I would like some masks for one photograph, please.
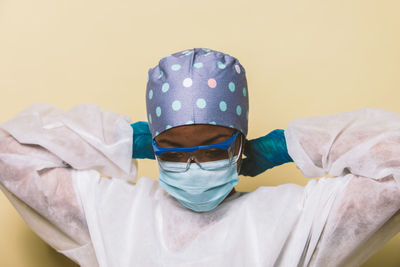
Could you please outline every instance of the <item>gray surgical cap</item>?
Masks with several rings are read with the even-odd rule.
[[[207,124],[223,126],[234,128],[240,131],[246,136],[248,131],[248,114],[249,110],[247,82],[244,68],[237,59],[227,54],[206,48],[195,48],[177,52],[160,59],[158,65],[148,70],[148,79],[146,91],[146,103],[149,126],[153,138],[164,131],[177,126],[196,124]]]

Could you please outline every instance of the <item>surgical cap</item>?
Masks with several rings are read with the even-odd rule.
[[[244,68],[236,58],[221,52],[204,48],[195,48],[177,52],[160,59],[158,65],[148,70],[148,80],[146,90],[146,103],[149,126],[153,138],[164,131],[174,127],[193,124],[207,124],[223,126],[234,128],[240,131],[246,136],[248,131],[248,114],[249,110],[247,82]]]

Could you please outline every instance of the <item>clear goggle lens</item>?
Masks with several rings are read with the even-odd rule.
[[[215,148],[207,149],[200,149],[192,152],[178,151],[162,153],[160,156],[156,156],[159,166],[163,169],[167,171],[176,172],[184,172],[188,170],[190,165],[192,162],[196,164],[201,168],[207,170],[215,170],[223,168],[229,166],[234,163],[235,141],[226,149]],[[225,161],[223,165],[219,164],[208,164],[217,161],[221,161],[223,160]],[[242,145],[240,140],[240,148],[238,154],[239,156]],[[175,164],[180,163],[182,164]]]

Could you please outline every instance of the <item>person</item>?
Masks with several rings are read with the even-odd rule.
[[[202,212],[209,211],[217,206],[227,197],[235,193],[234,187],[238,182],[245,137],[248,130],[248,117],[249,107],[247,81],[245,70],[237,58],[221,52],[205,48],[195,48],[190,50],[180,51],[162,58],[157,66],[149,70],[146,92],[146,105],[149,124],[132,124],[133,130],[141,129],[142,138],[135,145],[141,153],[147,153],[148,158],[154,158],[153,149],[159,166],[159,176],[160,186],[179,201],[182,205],[195,211]],[[276,161],[280,159],[274,166],[292,161],[285,148],[276,151],[274,157]],[[284,143],[283,131],[276,131],[274,137],[278,137],[273,143]],[[267,164],[263,162],[262,166],[266,168]],[[244,172],[248,169],[245,165]]]
[[[78,105],[66,112],[45,103],[35,103],[10,120],[0,125],[0,187],[30,227],[56,250],[83,266],[359,266],[399,231],[400,190],[398,185],[400,164],[400,115],[386,110],[369,108],[327,115],[293,119],[285,129],[277,129],[260,138],[246,140],[248,120],[248,91],[243,68],[235,57],[211,49],[195,48],[172,54],[160,60],[159,65],[149,70],[146,96],[148,123],[141,121],[133,123],[130,118],[89,104]],[[235,192],[239,174],[254,176],[276,166],[293,161],[305,177],[334,176],[310,180],[305,187],[297,185],[261,186],[253,192]],[[155,158],[159,169],[159,181],[146,177],[137,178],[137,158]]]

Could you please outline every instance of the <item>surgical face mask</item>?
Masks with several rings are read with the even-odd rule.
[[[216,161],[204,162],[201,164],[207,168],[203,169],[195,162],[190,164],[190,168],[185,172],[172,172],[159,168],[159,180],[160,186],[187,208],[188,208],[197,212],[204,212],[209,211],[217,207],[226,197],[231,191],[234,186],[238,183],[237,160],[238,156],[236,155],[228,165],[229,159],[220,160]],[[188,163],[174,162],[168,162],[170,168],[183,168]]]

